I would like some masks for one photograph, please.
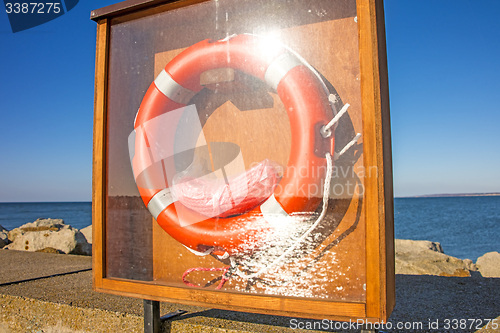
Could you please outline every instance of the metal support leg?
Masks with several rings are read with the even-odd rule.
[[[158,301],[146,300],[143,301],[144,307],[144,333],[159,333],[161,324],[160,319],[160,306]]]

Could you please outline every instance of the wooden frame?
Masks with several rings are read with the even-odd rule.
[[[359,47],[362,117],[364,166],[376,166],[377,173],[367,173],[364,185],[365,193],[363,211],[365,215],[366,297],[365,301],[333,301],[226,292],[163,285],[150,281],[139,281],[106,276],[106,218],[108,170],[107,166],[108,118],[108,98],[110,41],[110,25],[202,2],[193,0],[181,1],[149,1],[131,0],[91,12],[91,17],[97,24],[94,118],[93,194],[93,287],[97,291],[139,298],[249,312],[310,318],[344,320],[364,318],[371,321],[387,320],[395,304],[392,171],[385,33],[382,0],[358,0],[356,4],[359,40]]]

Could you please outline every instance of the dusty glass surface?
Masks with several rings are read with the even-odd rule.
[[[110,33],[107,164],[106,255],[106,276],[191,288],[219,289],[224,291],[349,301],[364,301],[366,297],[365,222],[363,211],[363,180],[367,173],[377,171],[363,166],[361,106],[358,36],[355,1],[209,1],[127,21],[112,21]],[[155,77],[158,85],[172,90],[179,100],[162,108],[153,104],[155,117],[136,116],[140,105]],[[228,43],[227,53],[207,53],[207,58],[190,63],[183,58],[176,67],[170,62],[184,50],[206,39],[212,40],[206,48],[219,43]],[[146,205],[157,192],[166,188],[172,197],[171,216],[162,216],[166,199],[157,199],[159,207],[147,209]],[[299,107],[316,94],[327,99],[319,105],[320,111]],[[305,120],[319,113],[325,116],[316,122],[312,136],[306,135]],[[251,59],[266,57],[268,52],[276,69],[257,68],[260,63]],[[188,73],[188,79],[172,74],[173,83],[160,72],[167,65],[172,73]],[[239,41],[250,45],[241,56],[230,47]],[[321,135],[321,128],[339,113],[338,121]],[[178,87],[180,83],[200,87],[191,93]],[[300,65],[309,73],[305,76],[293,72]],[[286,90],[279,85],[285,77],[291,82]],[[324,184],[329,187],[327,205],[324,198]],[[328,166],[326,151],[331,152],[332,166]],[[210,237],[220,237],[222,241],[209,243]],[[154,220],[152,214],[159,214],[161,225]],[[332,143],[329,130],[334,138],[334,151],[329,149]],[[241,246],[224,245],[233,243],[242,239]],[[331,183],[326,182],[327,175],[331,175]],[[308,140],[314,141],[308,146],[303,143]],[[272,73],[259,78],[260,73]],[[303,78],[312,78],[313,84]],[[199,67],[208,68],[200,73]]]

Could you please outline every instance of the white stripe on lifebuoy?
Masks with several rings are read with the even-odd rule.
[[[128,142],[129,154],[130,160],[133,161],[135,154],[135,149],[136,133],[135,128],[130,134],[128,138]]]
[[[182,104],[186,105],[197,93],[180,85],[164,70],[162,70],[155,80],[154,82],[159,91],[163,93],[167,97],[173,101]]]
[[[271,63],[267,69],[264,78],[266,82],[272,89],[277,90],[278,85],[283,78],[291,69],[295,67],[303,64],[299,58],[290,53],[284,53],[271,62]]]
[[[274,194],[273,193],[260,207],[260,209],[266,221],[271,221],[278,216],[284,217],[288,217],[289,215],[283,208],[279,202],[277,200]]]
[[[174,202],[173,196],[172,196],[170,188],[166,188],[160,191],[152,197],[148,204],[148,209],[155,219],[157,219],[157,218],[162,211]]]

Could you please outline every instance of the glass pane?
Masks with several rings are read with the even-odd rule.
[[[368,171],[363,165],[361,103],[358,34],[355,1],[276,1],[218,0],[184,7],[133,20],[112,22],[110,42],[107,161],[106,276],[191,288],[219,288],[224,291],[349,301],[364,301],[366,280],[363,180]],[[323,127],[336,116],[339,120],[327,128]],[[329,176],[328,200],[323,197]],[[333,164],[329,166],[327,151]]]

